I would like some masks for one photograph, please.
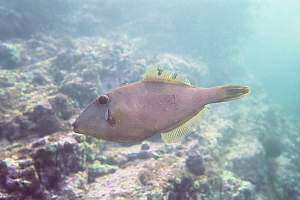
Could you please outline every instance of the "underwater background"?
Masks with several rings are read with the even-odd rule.
[[[277,0],[188,0],[184,1],[174,0],[167,1],[151,0],[62,0],[40,1],[0,0],[0,199],[112,199],[183,200],[187,199],[216,200],[300,200],[300,57],[300,16],[299,12],[300,2],[293,0],[281,1]],[[195,129],[178,144],[164,144],[158,136],[137,144],[122,144],[105,141],[74,133],[71,125],[83,109],[98,96],[121,85],[141,80],[146,69],[154,65],[175,71],[187,77],[193,85],[204,87],[233,83],[247,85],[251,88],[251,94],[240,100],[211,106]]]

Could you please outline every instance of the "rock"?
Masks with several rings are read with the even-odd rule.
[[[191,152],[193,153],[189,153],[185,163],[188,170],[194,174],[198,176],[204,174],[205,170],[204,162],[202,156],[197,152]]]
[[[5,44],[0,44],[0,67],[8,69],[12,69],[16,67],[20,64],[21,60],[20,49],[15,45],[11,44],[7,44],[3,43]]]
[[[116,167],[105,164],[104,165],[99,162],[100,161],[95,161],[92,165],[88,167],[88,181],[89,183],[94,182],[94,180],[98,177],[108,174],[113,173],[115,172],[117,168]]]
[[[58,55],[54,63],[57,68],[61,70],[65,70],[67,71],[74,70],[74,69],[80,60],[84,58],[84,55],[75,49],[76,47],[74,49],[74,45],[70,44],[73,46],[73,49],[69,49],[66,51]]]
[[[182,178],[178,178],[172,181],[174,185],[174,186],[173,190],[169,191],[168,195],[168,199],[170,200],[185,199],[192,199],[191,196],[193,195],[191,191],[193,190],[192,185],[193,187],[193,180],[189,177],[180,177]]]
[[[44,75],[40,72],[34,72],[33,75],[32,83],[35,85],[39,86],[49,84],[50,82],[50,80]]]
[[[78,102],[79,106],[82,107],[86,106],[86,105],[97,97],[97,90],[95,85],[91,83],[80,78],[76,78],[76,76],[74,79],[66,80],[63,84],[61,88],[61,92],[66,95],[67,95],[77,102]]]
[[[0,80],[0,87],[5,88],[6,88],[12,87],[16,84],[14,83],[10,80],[8,79],[10,78],[5,77],[1,77]]]
[[[2,124],[0,124],[0,130],[1,134],[0,137],[6,138],[11,141],[16,139],[23,138],[29,136],[36,135],[41,136],[48,135],[53,133],[64,129],[60,119],[57,116],[55,111],[49,102],[45,102],[47,103],[36,105],[33,110],[25,113],[12,119],[12,120]],[[63,109],[61,110],[57,110],[57,115],[63,115],[64,117],[68,117],[68,109]],[[54,108],[59,109],[58,106]],[[64,108],[66,107],[60,106]]]
[[[13,121],[6,123],[2,123],[0,129],[0,136],[3,138],[5,138],[11,141],[17,138],[23,137],[23,135],[21,129],[21,125],[17,123],[13,120]]]
[[[60,187],[59,198],[61,200],[68,199],[72,200],[79,199],[83,199],[84,197],[85,192],[87,188],[87,174],[84,172],[78,172],[78,173],[70,175],[60,184],[59,189]]]
[[[85,153],[82,144],[78,143],[71,134],[68,135],[64,134],[64,136],[59,138],[55,141],[51,141],[48,139],[45,145],[37,147],[33,150],[32,156],[34,163],[35,168],[39,176],[41,183],[47,187],[45,188],[55,188],[60,181],[67,175],[78,172],[84,170],[85,166]]]
[[[62,130],[62,125],[60,121],[55,114],[55,112],[49,103],[44,103],[46,104],[41,104],[36,106],[33,108],[33,112],[26,113],[29,119],[35,123],[34,131],[38,133],[38,134],[42,136],[46,135]]]
[[[74,113],[74,109],[71,103],[71,99],[68,99],[68,97],[66,95],[62,94],[59,93],[54,97],[50,99],[49,100],[50,103],[57,116],[64,120],[68,120]]]
[[[262,144],[265,151],[266,157],[269,158],[275,158],[279,157],[282,153],[284,149],[284,145],[283,145],[280,137],[272,136],[265,136],[263,139]]]
[[[256,199],[256,194],[254,184],[253,186],[250,182],[241,180],[236,177],[232,173],[228,171],[224,171],[221,177],[222,179],[222,199],[227,200],[252,200]]]
[[[1,182],[0,183],[5,190],[10,193],[20,193],[24,194],[35,193],[38,187],[39,189],[38,182],[38,178],[35,173],[32,163],[30,160],[21,160],[5,159],[1,161],[0,166],[0,178]]]
[[[145,151],[140,151],[142,152],[134,153],[129,153],[127,156],[129,161],[132,161],[138,159],[148,159],[154,156],[153,155],[151,152]]]
[[[33,165],[33,161],[31,159],[28,159],[24,160],[20,160],[19,162],[19,166],[22,170],[23,169],[27,168]]]
[[[143,142],[141,146],[141,150],[149,150],[150,149],[150,145],[148,143],[144,142]]]
[[[69,133],[64,135],[57,134],[32,142],[30,149],[21,145],[9,147],[14,151],[18,150],[18,157],[8,158],[2,159],[0,162],[0,184],[1,192],[17,195],[23,197],[18,199],[53,199],[56,193],[63,197],[74,194],[76,197],[83,192],[84,186],[87,181],[87,176],[85,172],[83,172],[85,168],[85,159],[86,157],[83,143],[86,141],[84,139],[79,143],[75,138],[76,134]],[[63,190],[65,194],[60,194]]]
[[[0,199],[3,200],[16,200],[21,199],[21,197],[17,195],[9,194],[7,194],[0,192]]]
[[[164,198],[163,199],[163,194],[159,192],[151,192],[147,194],[147,200],[163,200]]]
[[[118,155],[112,154],[107,154],[104,156],[97,156],[97,158],[95,158],[103,163],[110,165],[114,165],[121,166],[125,164],[129,161],[127,156],[123,154],[116,154]]]
[[[1,186],[5,185],[7,174],[8,176],[8,168],[6,162],[5,163],[2,159],[0,162],[0,185],[3,185]]]
[[[138,175],[138,178],[141,184],[146,186],[147,185],[151,185],[152,183],[152,172],[149,170],[145,170],[141,171]]]
[[[46,140],[45,138],[40,138],[42,139],[38,139],[38,140],[33,142],[31,145],[32,148],[40,147],[45,145],[47,141]]]
[[[256,138],[252,137],[248,137],[244,138],[234,138],[235,143],[231,145],[227,155],[226,155],[228,163],[227,161],[225,168],[233,172],[244,180],[249,181],[254,184],[259,188],[260,186],[265,184],[264,181],[265,180],[264,176],[267,174],[266,169],[265,155],[264,150],[262,146]]]

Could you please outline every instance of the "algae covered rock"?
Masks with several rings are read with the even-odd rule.
[[[189,152],[188,158],[186,160],[186,166],[188,170],[194,174],[200,176],[198,175],[203,175],[205,171],[204,161],[200,153],[198,152],[191,152],[190,154]]]
[[[228,149],[227,158],[226,169],[230,170],[243,179],[249,181],[259,187],[264,183],[264,178],[267,173],[265,153],[262,146],[256,138],[244,137],[234,139],[234,144]]]
[[[84,150],[82,147],[72,135],[68,135],[64,134],[64,136],[58,136],[54,141],[48,140],[52,138],[46,138],[45,144],[36,147],[33,152],[32,156],[34,163],[35,168],[40,178],[41,183],[48,188],[54,187],[67,175],[80,171],[84,170],[85,164],[85,155]]]
[[[0,184],[3,189],[7,192],[11,194],[15,194],[17,196],[32,195],[39,196],[42,194],[40,185],[39,183],[39,179],[35,171],[32,160],[30,158],[24,159],[18,159],[18,160],[6,158],[0,161]]]
[[[239,178],[235,177],[232,173],[228,171],[224,171],[221,177],[222,179],[222,193],[221,195],[223,200],[232,200],[230,199],[237,200],[255,200],[256,198],[256,194],[254,185],[247,181],[240,180]]]
[[[18,116],[7,122],[2,124],[0,128],[1,137],[9,140],[13,140],[26,137],[30,135],[37,135],[42,136],[50,134],[59,131],[63,129],[63,125],[61,121],[56,115],[54,110],[48,102],[37,105],[30,111],[27,112],[22,115]]]
[[[60,121],[55,114],[55,112],[49,103],[45,103],[45,104],[38,105],[33,108],[33,111],[27,114],[28,118],[35,123],[35,128],[33,129],[41,135],[48,135],[48,134],[56,132],[62,129],[62,125]]]
[[[0,164],[0,197],[10,194],[17,199],[31,198],[34,199],[47,199],[57,197],[64,199],[76,199],[83,195],[88,181],[88,178],[86,168],[86,153],[84,144],[86,141],[85,137],[75,134],[73,133],[59,133],[36,140],[36,139],[29,145],[24,144],[14,145],[6,149],[2,150]],[[111,169],[109,170],[104,170],[105,173],[110,173]]]
[[[20,65],[21,59],[20,50],[18,47],[18,46],[10,44],[0,44],[0,68],[4,68],[8,69],[18,67],[16,66]]]
[[[58,93],[60,94],[55,95],[54,97],[49,99],[49,101],[56,115],[57,116],[62,119],[64,120],[68,120],[74,114],[74,110],[71,99],[70,99],[65,95]]]
[[[79,173],[72,174],[65,179],[59,186],[58,199],[62,200],[67,199],[73,200],[78,199],[84,199],[86,188],[87,190],[87,174],[84,172],[77,172]]]
[[[116,171],[117,167],[105,164],[102,164],[98,161],[96,161],[88,167],[88,182],[92,182],[98,177],[108,174],[114,173]]]
[[[84,169],[85,161],[84,151],[78,142],[72,137],[63,137],[55,142],[47,141],[45,145],[36,148],[32,154],[33,161],[38,174],[43,185],[47,187],[53,187],[66,175],[77,172]]]
[[[68,79],[63,82],[63,84],[61,88],[61,92],[66,95],[67,95],[78,102],[80,107],[84,107],[86,105],[90,102],[97,97],[97,89],[93,83],[89,82],[77,77],[69,77],[69,81]]]

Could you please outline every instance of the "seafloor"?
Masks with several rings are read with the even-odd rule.
[[[32,28],[13,14],[3,11],[0,5],[0,38],[4,40],[0,44],[0,200],[37,199],[61,200],[70,199],[112,199],[183,200],[187,199],[204,200],[276,200],[280,199],[289,200],[300,199],[300,146],[299,127],[293,118],[273,104],[257,82],[252,82],[259,91],[255,91],[247,98],[233,102],[210,106],[201,123],[179,144],[165,145],[158,136],[142,143],[134,144],[119,144],[99,140],[72,132],[71,124],[85,106],[92,100],[103,92],[127,83],[140,80],[146,68],[152,65],[162,66],[183,73],[196,85],[202,85],[212,71],[206,64],[183,56],[168,54],[147,54],[139,48],[138,41],[125,37],[93,37],[51,36],[45,32],[31,34]],[[21,37],[12,35],[23,25],[23,31],[18,31],[31,36]],[[14,27],[2,16],[15,16],[10,20],[15,20]],[[225,81],[227,67],[218,71]],[[9,33],[14,39],[7,40]]]

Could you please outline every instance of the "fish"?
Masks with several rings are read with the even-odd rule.
[[[161,139],[166,143],[173,143],[178,142],[196,126],[200,123],[201,117],[206,109],[208,104],[223,102],[239,99],[249,94],[250,90],[249,86],[235,85],[226,85],[206,88],[193,86],[185,77],[175,72],[169,71],[159,67],[152,67],[147,70],[144,75],[143,80],[125,85],[119,87],[101,95],[88,105],[78,117],[73,124],[73,131],[77,133],[88,135],[96,138],[114,142],[124,143],[140,142],[149,138],[156,134],[161,134]]]

